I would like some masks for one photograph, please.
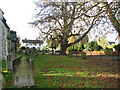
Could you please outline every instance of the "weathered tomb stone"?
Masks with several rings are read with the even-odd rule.
[[[32,53],[32,48],[29,48],[30,52],[31,55]]]
[[[31,50],[31,54],[33,54],[34,49],[32,47]]]
[[[12,62],[15,58],[16,57],[15,52],[11,52],[7,57],[7,70],[9,71],[13,71],[13,62]]]
[[[5,78],[1,71],[0,72],[0,90],[3,88],[5,88],[6,84]]]
[[[28,58],[24,57],[20,57],[16,58],[13,62],[13,74],[14,86],[20,88],[18,87],[30,86],[34,86],[34,70],[33,72],[34,68],[34,61]]]
[[[33,54],[36,55],[36,50],[37,49],[33,48]]]
[[[25,51],[25,55],[29,55],[28,56],[30,55],[30,51],[29,48],[26,48]]]
[[[35,47],[34,46],[31,50],[31,53],[35,55],[36,56],[38,56],[38,53]]]

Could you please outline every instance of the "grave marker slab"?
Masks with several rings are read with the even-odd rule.
[[[16,58],[13,62],[13,74],[14,86],[20,88],[18,87],[30,86],[34,86],[34,74],[33,76],[34,72],[33,69],[34,71],[34,61],[28,58],[24,57],[20,57]]]
[[[15,52],[10,53],[7,57],[7,69],[8,71],[12,71],[13,69],[13,62],[12,62],[15,58],[16,57]]]
[[[5,78],[1,71],[0,72],[0,90],[3,88],[5,88],[6,84]]]
[[[30,51],[29,48],[26,48],[25,51],[25,55],[29,55],[28,56],[30,55]]]

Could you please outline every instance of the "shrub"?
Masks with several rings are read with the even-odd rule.
[[[71,46],[66,49],[69,51],[83,51],[84,47],[84,44],[82,43],[78,43],[76,44]]]
[[[93,48],[94,51],[99,51],[103,48],[101,46],[96,43],[94,43]]]
[[[107,48],[103,51],[106,51],[113,52],[113,48]]]
[[[77,47],[76,49],[75,45],[73,45],[69,47],[66,49],[69,51],[77,51]]]
[[[90,43],[89,41],[86,45],[85,50],[89,51],[93,51],[92,46],[93,48],[94,42],[92,40]]]
[[[43,48],[42,53],[43,56],[45,54],[45,50]]]
[[[97,42],[98,44],[98,45],[102,46],[103,49],[106,49],[108,45],[108,43],[107,39],[103,37],[104,38],[99,38]]]
[[[115,44],[112,45],[108,47],[111,48],[113,49],[115,46]]]
[[[25,50],[26,49],[25,46],[21,46],[20,49]]]
[[[81,41],[81,43],[79,45],[77,50],[79,51],[83,51],[84,48],[85,50],[84,45]]]
[[[114,48],[118,51],[120,51],[120,44],[117,45],[116,44]]]
[[[72,46],[71,46],[67,48],[68,51],[72,51]]]
[[[69,59],[71,57],[73,57],[73,55],[72,51],[69,51],[68,55]]]
[[[82,52],[81,57],[82,59],[86,59],[86,53],[84,52]]]
[[[96,41],[90,41],[92,42],[88,42],[86,45],[85,50],[90,51],[101,51],[102,49],[103,48],[99,45],[98,44]]]
[[[84,44],[84,49],[87,45],[88,44]]]

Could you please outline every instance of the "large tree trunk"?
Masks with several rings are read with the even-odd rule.
[[[68,49],[64,46],[61,46],[60,55],[66,55],[66,49]]]
[[[67,43],[63,42],[65,43],[61,43],[60,54],[61,55],[66,55]]]

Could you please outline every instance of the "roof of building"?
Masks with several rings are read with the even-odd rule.
[[[9,29],[11,28],[7,25],[6,20],[3,16],[3,20],[2,20],[5,26]]]
[[[41,40],[25,40],[27,39],[21,41],[24,43],[31,43],[35,44],[39,43],[43,43],[43,41]]]
[[[2,21],[7,28],[10,29],[6,22],[6,18],[5,20],[4,16],[2,16]],[[0,10],[4,15],[4,13],[0,8]]]
[[[4,15],[4,13],[0,8],[0,10]]]

